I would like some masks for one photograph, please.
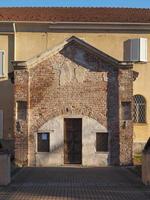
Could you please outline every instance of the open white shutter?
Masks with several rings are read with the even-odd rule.
[[[4,74],[4,52],[2,51],[0,51],[0,76],[3,76]]]
[[[147,39],[145,38],[140,38],[140,49],[141,47],[140,52],[140,60],[144,62],[147,62]]]
[[[139,38],[137,39],[132,39],[125,41],[124,48],[124,57],[125,61],[138,62],[147,62],[147,38]]]
[[[4,138],[3,137],[3,112],[4,111],[0,110],[0,139]]]

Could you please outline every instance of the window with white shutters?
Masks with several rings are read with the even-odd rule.
[[[4,51],[1,51],[0,49],[0,76],[3,76],[4,74]]]
[[[4,138],[3,137],[3,112],[4,111],[0,110],[0,139]]]

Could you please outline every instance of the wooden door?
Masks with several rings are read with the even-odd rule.
[[[81,164],[82,162],[82,119],[80,118],[65,118],[64,121],[64,163],[67,164]]]

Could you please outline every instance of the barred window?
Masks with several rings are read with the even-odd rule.
[[[146,121],[146,102],[145,98],[141,95],[136,95],[134,96],[134,100],[133,115],[133,121],[136,123],[145,123]]]
[[[107,152],[108,150],[108,133],[102,132],[97,132],[96,135],[96,151],[99,152]]]

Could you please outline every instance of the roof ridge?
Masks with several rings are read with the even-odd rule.
[[[119,7],[119,6],[116,7],[112,6],[114,7],[108,6],[109,7],[105,6],[104,7],[98,6],[85,6],[87,7],[81,6],[59,6],[61,7],[57,6],[6,6],[6,7],[4,6],[2,7],[0,7],[0,9],[7,8],[39,8],[37,9],[42,8],[67,8],[71,9],[78,8],[89,9],[89,8],[104,9],[129,9],[133,10],[131,9],[138,10],[150,10],[150,8],[146,8],[134,7],[122,7],[124,6]]]

